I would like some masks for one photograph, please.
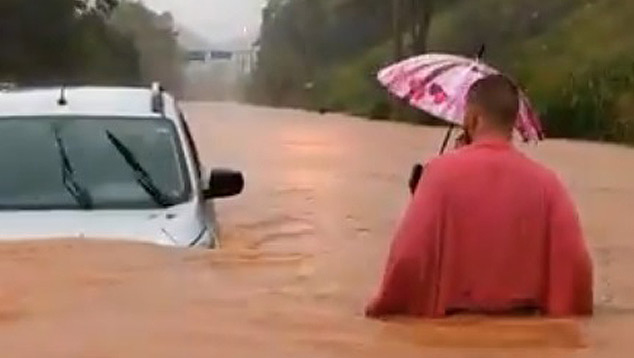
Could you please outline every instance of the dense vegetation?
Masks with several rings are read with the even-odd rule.
[[[353,1],[270,0],[263,11],[263,19],[260,42],[259,65],[254,77],[254,84],[252,94],[254,100],[269,104],[283,106],[310,106],[316,93],[315,82],[332,69],[361,55],[370,48],[380,42],[387,40],[390,34],[389,2],[381,0]]]
[[[104,20],[116,6],[116,2],[109,0],[100,0],[91,6],[91,1],[69,0],[1,0],[0,6],[0,75],[3,80],[43,83],[65,80],[70,81],[89,80],[102,81],[106,78],[114,80],[134,79],[138,77],[137,54],[131,41],[107,26]]]
[[[0,80],[28,85],[57,84],[138,84],[157,79],[169,79],[173,84],[172,74],[179,65],[173,61],[179,56],[171,31],[158,21],[159,16],[145,9],[142,5],[114,0],[0,0]]]
[[[615,141],[634,142],[634,39],[630,34],[630,24],[634,19],[634,3],[627,0],[418,0],[418,11],[407,0],[403,0],[399,24],[405,34],[403,55],[410,55],[429,50],[472,55],[482,43],[487,44],[486,60],[519,79],[531,96],[542,114],[549,135]],[[326,107],[368,117],[394,118],[388,98],[373,78],[380,67],[393,61],[395,55],[392,22],[392,1],[376,0],[270,0],[264,14],[259,67],[254,76],[251,88],[252,100],[273,105],[315,108]],[[409,113],[400,119],[418,120],[422,115]],[[429,8],[419,8],[423,3],[429,3]],[[411,26],[418,26],[417,33]]]
[[[143,82],[159,81],[174,94],[181,95],[183,91],[183,81],[182,66],[183,54],[178,44],[174,21],[170,13],[157,14],[146,8],[141,3],[123,2],[115,9],[109,23],[117,29],[128,38],[132,39],[134,45],[137,50],[140,69],[140,77]]]

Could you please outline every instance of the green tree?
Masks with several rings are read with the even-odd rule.
[[[410,27],[411,49],[412,54],[421,54],[427,52],[427,42],[431,25],[432,17],[434,9],[434,0],[409,0]]]
[[[109,23],[121,33],[132,40],[139,54],[140,77],[143,83],[148,84],[154,81],[159,81],[173,93],[181,96],[183,89],[183,77],[182,70],[183,54],[177,42],[173,16],[169,13],[158,14],[148,9],[141,3],[124,1],[113,12]]]
[[[94,82],[109,78],[116,72],[116,78],[133,82],[138,75],[137,55],[132,43],[108,28],[105,24],[106,19],[119,2],[115,0],[49,0],[45,1],[33,0],[3,0],[0,5],[0,78],[25,83]],[[111,66],[99,66],[99,62],[111,64]],[[100,52],[100,57],[89,55]]]
[[[326,0],[322,1],[306,0],[269,0],[263,11],[263,20],[259,45],[258,66],[253,77],[251,92],[254,100],[275,105],[311,107],[315,106],[315,96],[325,69],[342,61],[364,52],[378,41],[388,38],[390,25],[389,13],[390,7],[388,2],[381,0]]]

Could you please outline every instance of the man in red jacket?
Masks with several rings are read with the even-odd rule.
[[[382,286],[377,297],[366,308],[368,316],[409,315],[427,317],[442,317],[453,312],[504,313],[516,310],[533,309],[550,316],[589,315],[593,311],[592,266],[575,208],[565,188],[552,172],[531,160],[513,147],[511,140],[519,105],[518,90],[510,80],[500,75],[493,75],[476,82],[468,94],[465,127],[470,144],[429,162],[394,239]]]

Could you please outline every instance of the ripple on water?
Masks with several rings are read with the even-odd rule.
[[[207,264],[215,267],[220,266],[246,265],[244,266],[291,265],[295,266],[299,265],[306,260],[311,259],[313,255],[305,253],[288,251],[286,252],[278,252],[247,249],[224,249],[214,252],[201,252],[197,254],[191,254],[184,258],[184,262]]]
[[[310,252],[314,252],[315,229],[312,223],[308,220],[288,215],[283,214],[274,217],[242,224],[233,227],[223,234],[223,242],[225,247],[246,249],[253,250],[265,250]]]

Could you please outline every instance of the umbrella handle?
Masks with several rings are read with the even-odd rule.
[[[414,194],[422,176],[424,172],[424,166],[420,164],[416,164],[412,169],[412,172],[410,176],[409,185],[410,192],[412,195]]]
[[[449,143],[450,138],[454,128],[455,127],[454,124],[450,124],[444,139],[443,142],[442,146],[439,153],[440,155],[444,154],[446,150]]]
[[[484,44],[482,44],[477,53],[476,58],[477,60],[481,60],[483,57],[485,53],[486,49],[486,45]]]

